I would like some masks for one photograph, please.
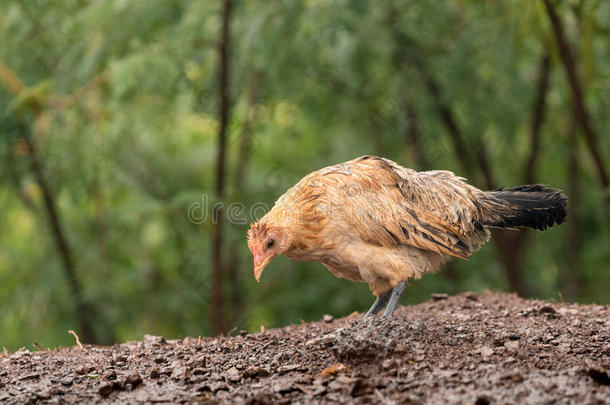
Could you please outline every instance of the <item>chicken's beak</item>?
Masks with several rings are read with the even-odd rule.
[[[263,271],[266,266],[271,260],[275,255],[273,254],[267,254],[267,255],[255,253],[254,256],[254,277],[258,283],[260,281],[260,277]]]

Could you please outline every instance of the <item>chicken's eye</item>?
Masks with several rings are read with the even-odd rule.
[[[275,242],[274,239],[269,239],[266,246],[268,250],[269,249],[273,247]]]

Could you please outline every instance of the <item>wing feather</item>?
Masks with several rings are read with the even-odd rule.
[[[374,245],[392,247],[400,244],[466,259],[478,245],[488,236],[479,224],[481,209],[477,205],[477,194],[481,191],[465,183],[463,179],[447,171],[418,172],[404,168],[389,160],[382,158],[366,156],[334,167],[327,168],[319,174],[318,181],[327,186],[327,205],[337,204],[337,201],[349,201],[333,214],[343,213],[342,220],[347,221],[359,238]]]

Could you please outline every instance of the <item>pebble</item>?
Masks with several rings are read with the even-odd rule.
[[[133,373],[128,374],[125,380],[125,383],[130,384],[134,387],[139,386],[143,381],[141,377],[137,372],[133,372]]]
[[[231,382],[237,382],[241,380],[241,377],[239,372],[236,367],[231,367],[228,371],[227,369],[226,376],[227,380]]]
[[[114,388],[112,383],[103,383],[98,389],[98,393],[103,396],[107,396],[108,395],[112,392]]]
[[[257,366],[251,366],[244,371],[243,376],[247,378],[255,377],[258,376],[262,377],[267,376],[270,374],[267,370]]]

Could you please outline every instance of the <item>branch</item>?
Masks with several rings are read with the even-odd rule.
[[[480,139],[475,139],[473,147],[475,150],[476,159],[478,163],[484,178],[486,187],[489,191],[497,188],[497,184],[494,178],[491,166],[485,145]]]
[[[575,115],[579,125],[583,131],[589,151],[594,161],[599,180],[606,194],[606,213],[610,215],[610,183],[599,144],[597,135],[591,123],[589,113],[585,105],[581,80],[578,75],[576,63],[569,45],[565,36],[563,25],[554,7],[549,0],[544,1],[548,16],[551,22],[561,60],[566,72],[572,95]]]
[[[251,152],[252,135],[251,130],[252,124],[255,119],[253,116],[254,108],[256,104],[261,73],[257,71],[253,71],[251,77],[248,89],[247,98],[246,115],[243,124],[239,139],[237,166],[234,179],[235,188],[239,193],[242,189],[244,176],[245,176],[245,169]]]
[[[107,76],[107,72],[103,71],[95,76],[88,82],[84,85],[69,95],[55,100],[54,107],[57,107],[65,109],[71,106],[88,93],[89,91],[98,87],[106,80]]]
[[[444,101],[438,84],[427,68],[424,63],[416,58],[415,65],[418,69],[423,77],[426,86],[433,99],[440,116],[453,143],[457,158],[465,173],[469,175],[473,175],[473,168],[471,164],[470,154],[468,152],[467,143],[458,126],[457,121],[450,107]]]
[[[459,162],[466,175],[470,177],[474,175],[474,169],[472,165],[467,141],[458,125],[457,120],[450,106],[444,101],[440,87],[428,68],[426,63],[420,56],[420,52],[416,51],[412,56],[412,60],[413,64],[421,74],[447,131],[453,143],[455,152]],[[492,189],[496,188],[494,178],[484,144],[479,138],[474,143],[473,148],[475,152],[475,157],[488,189]],[[404,42],[409,48],[418,50],[417,44],[409,38],[404,33],[400,33]]]
[[[25,89],[25,86],[21,80],[17,76],[14,71],[4,64],[4,62],[0,59],[0,82],[14,95],[18,95],[21,91]]]
[[[535,181],[535,168],[539,152],[540,140],[540,131],[545,117],[546,107],[546,97],[549,85],[550,69],[550,59],[549,54],[545,52],[540,62],[538,78],[536,88],[536,95],[533,104],[533,113],[531,118],[530,133],[530,155],[527,161],[524,178],[526,184],[533,184]]]
[[[50,103],[52,107],[61,108],[66,108],[71,106],[82,97],[90,90],[99,86],[107,77],[107,72],[103,71],[91,79],[91,80],[68,96],[62,96],[52,97]],[[22,92],[26,87],[13,70],[6,65],[1,59],[0,62],[0,83],[12,94],[16,96]]]
[[[22,202],[26,208],[30,210],[34,213],[38,213],[36,205],[29,195],[22,190],[21,181],[18,175],[15,167],[14,156],[18,151],[14,150],[7,153],[6,163],[8,168],[7,173],[9,180],[12,184],[18,197]],[[16,146],[12,149],[17,149],[17,144]],[[28,148],[25,145],[24,148]],[[17,143],[20,139],[15,142]]]
[[[29,149],[31,164],[31,170],[42,193],[44,205],[48,216],[50,228],[56,244],[56,246],[62,260],[67,279],[75,301],[77,314],[85,341],[92,343],[96,342],[94,331],[90,321],[91,311],[89,306],[84,298],[82,293],[83,289],[76,273],[72,255],[72,251],[68,243],[58,212],[53,195],[47,182],[35,147],[25,126],[21,123],[20,127],[24,139]]]
[[[426,63],[422,57],[417,44],[403,32],[397,28],[395,28],[393,33],[397,43],[402,45],[397,53],[397,57],[404,62],[409,61],[421,75],[430,95],[446,129],[451,138],[458,161],[463,171],[469,176],[473,176],[473,169],[468,151],[467,144],[458,126],[457,121],[453,114],[450,107],[444,102],[441,92],[440,87],[431,73]],[[396,27],[396,23],[390,26]]]
[[[407,102],[405,113],[407,117],[406,139],[408,144],[415,155],[415,159],[419,170],[432,170],[430,162],[422,149],[422,135],[419,127],[417,114],[415,108],[411,102]]]

